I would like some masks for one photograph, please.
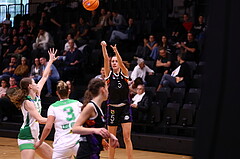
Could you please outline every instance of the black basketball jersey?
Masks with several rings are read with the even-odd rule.
[[[124,76],[121,70],[119,74],[113,73],[113,71],[110,71],[109,75],[106,79],[108,85],[109,95],[108,103],[111,104],[117,104],[124,103],[128,104],[129,102],[129,92],[128,81],[128,77]]]

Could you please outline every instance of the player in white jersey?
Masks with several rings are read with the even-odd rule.
[[[49,107],[48,112],[48,119],[43,131],[40,139],[35,145],[36,148],[40,146],[49,134],[52,128],[52,127],[54,123],[55,128],[55,132],[53,146],[54,147],[53,152],[53,159],[69,159],[73,156],[77,156],[76,155],[79,145],[78,140],[79,142],[79,135],[77,134],[72,134],[72,127],[76,121],[80,113],[82,104],[78,101],[69,99],[69,90],[68,86],[65,82],[61,81],[59,81],[57,86],[57,90],[56,93],[60,99],[61,100],[54,103]]]
[[[16,107],[22,110],[24,121],[21,127],[18,137],[18,142],[19,148],[21,152],[21,158],[24,159],[34,159],[35,152],[35,150],[37,154],[43,158],[48,159],[52,158],[52,149],[49,145],[45,143],[41,145],[38,149],[35,149],[34,145],[39,139],[38,140],[39,132],[39,123],[43,124],[46,123],[47,119],[41,116],[41,102],[40,97],[41,91],[49,75],[50,71],[50,68],[51,64],[58,58],[55,58],[56,51],[53,49],[48,50],[49,56],[49,61],[48,63],[41,79],[36,85],[35,81],[31,78],[23,78],[20,82],[20,89],[16,91],[11,95],[9,96],[11,101],[16,105]]]

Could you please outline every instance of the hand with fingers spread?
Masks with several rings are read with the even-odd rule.
[[[114,52],[118,51],[117,50],[117,46],[116,43],[113,47],[113,45],[110,45]]]
[[[95,133],[96,134],[100,135],[100,137],[101,135],[103,139],[106,139],[110,137],[110,134],[108,130],[104,128],[96,128]]]
[[[49,62],[53,62],[58,59],[58,55],[57,57],[55,57],[57,52],[57,48],[56,51],[53,47],[51,50],[51,47],[48,51],[49,57]]]

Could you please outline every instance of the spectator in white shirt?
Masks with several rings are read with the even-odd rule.
[[[146,65],[145,66],[144,59],[140,58],[139,57],[137,63],[138,63],[137,67],[136,65],[131,75],[131,79],[134,81],[137,77],[141,77],[144,83],[146,83],[145,79],[147,72],[149,75],[153,75],[154,73],[155,72],[151,69]]]
[[[54,42],[50,34],[46,31],[45,30],[42,26],[39,30],[38,37],[37,35],[36,41],[37,42],[33,43],[33,50],[39,49],[48,50],[48,48],[54,47]]]

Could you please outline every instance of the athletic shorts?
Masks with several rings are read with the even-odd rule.
[[[28,139],[24,140],[22,139],[18,139],[18,144],[20,151],[24,150],[25,149],[31,149],[35,150],[34,144],[39,140],[37,139],[38,140],[34,139]]]
[[[78,154],[77,153],[79,147],[79,143],[76,143],[76,145],[74,147],[62,149],[63,150],[57,149],[58,150],[54,149],[53,150],[53,154],[52,159],[71,159],[73,155],[74,157]]]
[[[87,142],[80,142],[80,146],[77,153],[76,159],[100,159],[100,151],[98,152],[93,152],[91,145]]]
[[[108,106],[107,123],[108,126],[118,126],[119,124],[124,123],[132,122],[132,111],[130,105],[125,105],[120,107],[116,107],[109,105]]]

